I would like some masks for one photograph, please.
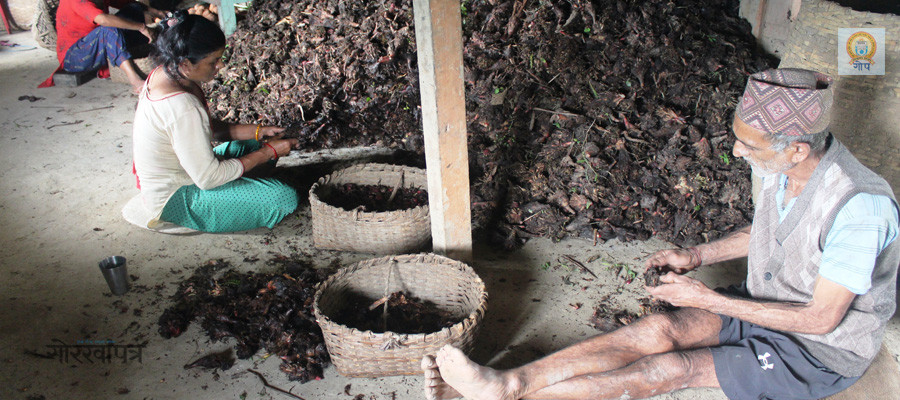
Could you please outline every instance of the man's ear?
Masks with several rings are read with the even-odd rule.
[[[809,157],[810,153],[810,145],[807,143],[799,142],[795,142],[790,145],[794,152],[791,157],[791,161],[795,163],[799,163],[803,161]]]

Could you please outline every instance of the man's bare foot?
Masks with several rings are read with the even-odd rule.
[[[518,399],[519,383],[511,377],[491,368],[481,366],[473,362],[460,350],[450,345],[446,345],[438,351],[435,359],[441,379],[463,396],[472,400],[511,400]]]
[[[426,399],[431,400],[441,400],[452,399],[462,397],[460,393],[447,384],[441,377],[439,369],[434,357],[427,354],[422,360],[421,365],[425,379],[424,392],[425,390]]]

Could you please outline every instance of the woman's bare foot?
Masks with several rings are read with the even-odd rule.
[[[481,366],[473,362],[460,350],[450,345],[446,345],[438,351],[435,359],[439,372],[441,380],[454,389],[460,394],[468,399],[477,400],[511,400],[518,399],[519,382],[512,377],[490,368]]]
[[[138,82],[131,82],[132,89],[132,93],[135,94],[140,94],[141,91],[143,87],[144,81],[140,81]]]
[[[142,89],[145,79],[139,71],[135,65],[132,59],[128,59],[124,61],[118,66],[124,71],[129,82],[132,87],[132,92],[135,94],[139,94]]]
[[[425,390],[426,399],[431,400],[441,400],[452,399],[462,397],[458,392],[447,384],[441,377],[439,369],[434,357],[427,354],[422,360],[421,365],[425,379],[424,392]]]

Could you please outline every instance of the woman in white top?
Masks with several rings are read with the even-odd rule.
[[[299,144],[296,139],[280,139],[282,128],[269,126],[225,123],[211,119],[201,84],[212,80],[223,64],[221,58],[225,50],[225,36],[216,24],[200,16],[177,12],[172,17],[160,23],[163,29],[156,42],[153,56],[159,65],[148,77],[141,93],[135,116],[133,141],[135,173],[148,220],[145,227],[152,229],[171,223],[203,232],[232,232],[266,226],[270,228],[296,209],[298,201],[296,190],[277,180],[241,177],[249,170],[287,154]],[[212,140],[226,142],[213,149]]]

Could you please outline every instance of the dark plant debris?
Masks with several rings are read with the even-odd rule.
[[[648,267],[644,274],[645,285],[649,287],[655,287],[660,285],[660,277],[665,274],[660,267]]]
[[[221,260],[213,260],[198,268],[191,277],[183,281],[172,298],[175,304],[165,310],[159,319],[159,333],[166,338],[176,337],[182,334],[191,322],[197,319],[208,337],[215,342],[227,337],[235,338],[237,359],[248,359],[261,348],[282,358],[281,370],[287,374],[289,379],[304,382],[314,379],[321,379],[323,369],[329,361],[321,331],[315,320],[312,308],[316,284],[325,278],[326,271],[313,269],[309,264],[280,256],[274,260],[286,272],[264,273],[242,273],[230,268],[229,264]]]
[[[208,370],[217,369],[224,371],[230,369],[236,361],[234,355],[233,350],[229,348],[223,351],[206,355],[184,366],[184,369],[201,368]]]
[[[463,11],[463,60],[473,222],[480,232],[510,248],[531,237],[642,240],[654,236],[683,246],[711,240],[748,223],[751,214],[749,168],[731,157],[732,139],[730,132],[733,111],[749,74],[778,65],[757,47],[748,23],[738,16],[739,0],[470,0]],[[227,68],[207,87],[214,116],[229,121],[281,125],[308,150],[363,145],[383,145],[424,155],[412,2],[395,0],[352,2],[336,0],[258,0],[240,23],[226,53]]]
[[[349,291],[345,297],[345,305],[331,319],[337,323],[364,331],[369,330],[375,333],[391,332],[409,334],[432,333],[451,326],[460,321],[451,313],[441,309],[432,302],[414,297],[404,292],[395,292],[384,298],[374,300]]]
[[[352,211],[358,208],[367,212],[384,212],[410,209],[428,204],[427,191],[421,189],[400,187],[396,188],[380,185],[360,185],[349,183],[340,185],[332,185],[323,187],[318,195],[321,201],[333,206],[342,208],[348,211]]]

